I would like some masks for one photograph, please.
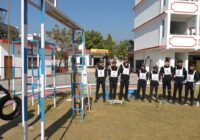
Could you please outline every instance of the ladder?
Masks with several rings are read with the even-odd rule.
[[[85,98],[87,95],[88,103],[89,112],[91,108],[90,105],[90,95],[88,91],[88,87],[87,72],[87,67],[85,64],[85,38],[84,31],[82,31],[82,54],[81,58],[82,58],[81,68],[81,72],[78,72],[79,69],[78,69],[76,61],[76,48],[74,38],[75,31],[73,31],[73,40],[72,57],[72,90],[71,88],[72,94],[72,118],[74,118],[77,112],[80,112],[82,117],[82,120],[84,120],[85,112]],[[81,78],[78,76],[81,75]],[[86,95],[85,93],[86,90]],[[78,104],[79,106],[76,105]],[[79,95],[78,93],[79,91]]]

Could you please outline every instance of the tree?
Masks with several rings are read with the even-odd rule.
[[[13,40],[18,40],[19,38],[19,33],[18,29],[14,27],[9,25],[10,31],[10,39]],[[6,30],[1,29],[1,26],[0,29],[0,38],[3,39],[7,39],[8,37],[8,31]],[[8,30],[8,25],[7,28]]]
[[[64,63],[66,68],[67,63],[66,61],[68,57],[67,50],[71,49],[72,47],[71,41],[72,39],[72,32],[71,30],[66,28],[60,29],[58,25],[55,25],[51,31],[47,31],[46,33],[49,38],[53,40],[60,50],[60,51],[57,52],[57,57],[60,61],[59,62],[59,67],[61,67],[62,60]]]
[[[108,57],[113,58],[115,53],[115,43],[112,38],[111,34],[108,34],[107,39],[105,42],[105,48],[109,50],[110,53],[109,53]]]
[[[90,31],[86,31],[85,34],[85,44],[87,49],[103,49],[104,47],[104,42],[103,35],[99,32],[92,30]]]
[[[130,47],[130,42],[127,40],[123,40],[125,41],[121,41],[117,47],[116,55],[118,58],[122,58],[128,55],[129,45]]]

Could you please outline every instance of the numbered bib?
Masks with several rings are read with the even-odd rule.
[[[159,74],[153,74],[152,72],[152,80],[155,81],[159,81]]]
[[[190,82],[194,82],[194,78],[195,72],[192,74],[187,74],[187,81]]]
[[[129,71],[130,71],[129,68],[124,68],[123,71],[124,76],[125,75],[129,75],[130,74]]]
[[[179,77],[183,77],[183,69],[179,70],[176,70],[176,76]]]
[[[140,75],[139,79],[147,80],[146,79],[146,73],[142,73],[140,70]]]
[[[112,71],[111,69],[111,77],[118,77],[118,71]]]
[[[164,68],[164,74],[167,75],[171,75],[171,67],[167,68]]]
[[[130,65],[128,65],[129,67],[127,68],[126,69],[122,63],[123,69],[123,74],[125,75],[129,75],[130,74]]]
[[[98,70],[98,77],[105,77],[104,70]]]

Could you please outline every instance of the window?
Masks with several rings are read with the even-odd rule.
[[[163,0],[163,8],[166,4],[166,0]]]
[[[165,36],[165,20],[162,20],[161,27],[161,38],[164,38]]]
[[[32,69],[32,58],[30,57],[28,57],[28,69]],[[33,57],[33,65],[34,69],[37,69],[37,57]]]

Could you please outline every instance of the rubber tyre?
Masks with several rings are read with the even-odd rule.
[[[8,114],[4,115],[6,114],[3,114],[3,109],[5,104],[10,100],[11,100],[10,96],[7,95],[5,96],[4,97],[0,99],[0,117],[2,120],[6,120],[7,121],[12,120],[16,118],[21,115],[21,109],[22,111],[21,106],[21,99],[18,97],[16,96],[12,99],[14,100],[16,104],[16,108],[15,109],[12,113]]]

